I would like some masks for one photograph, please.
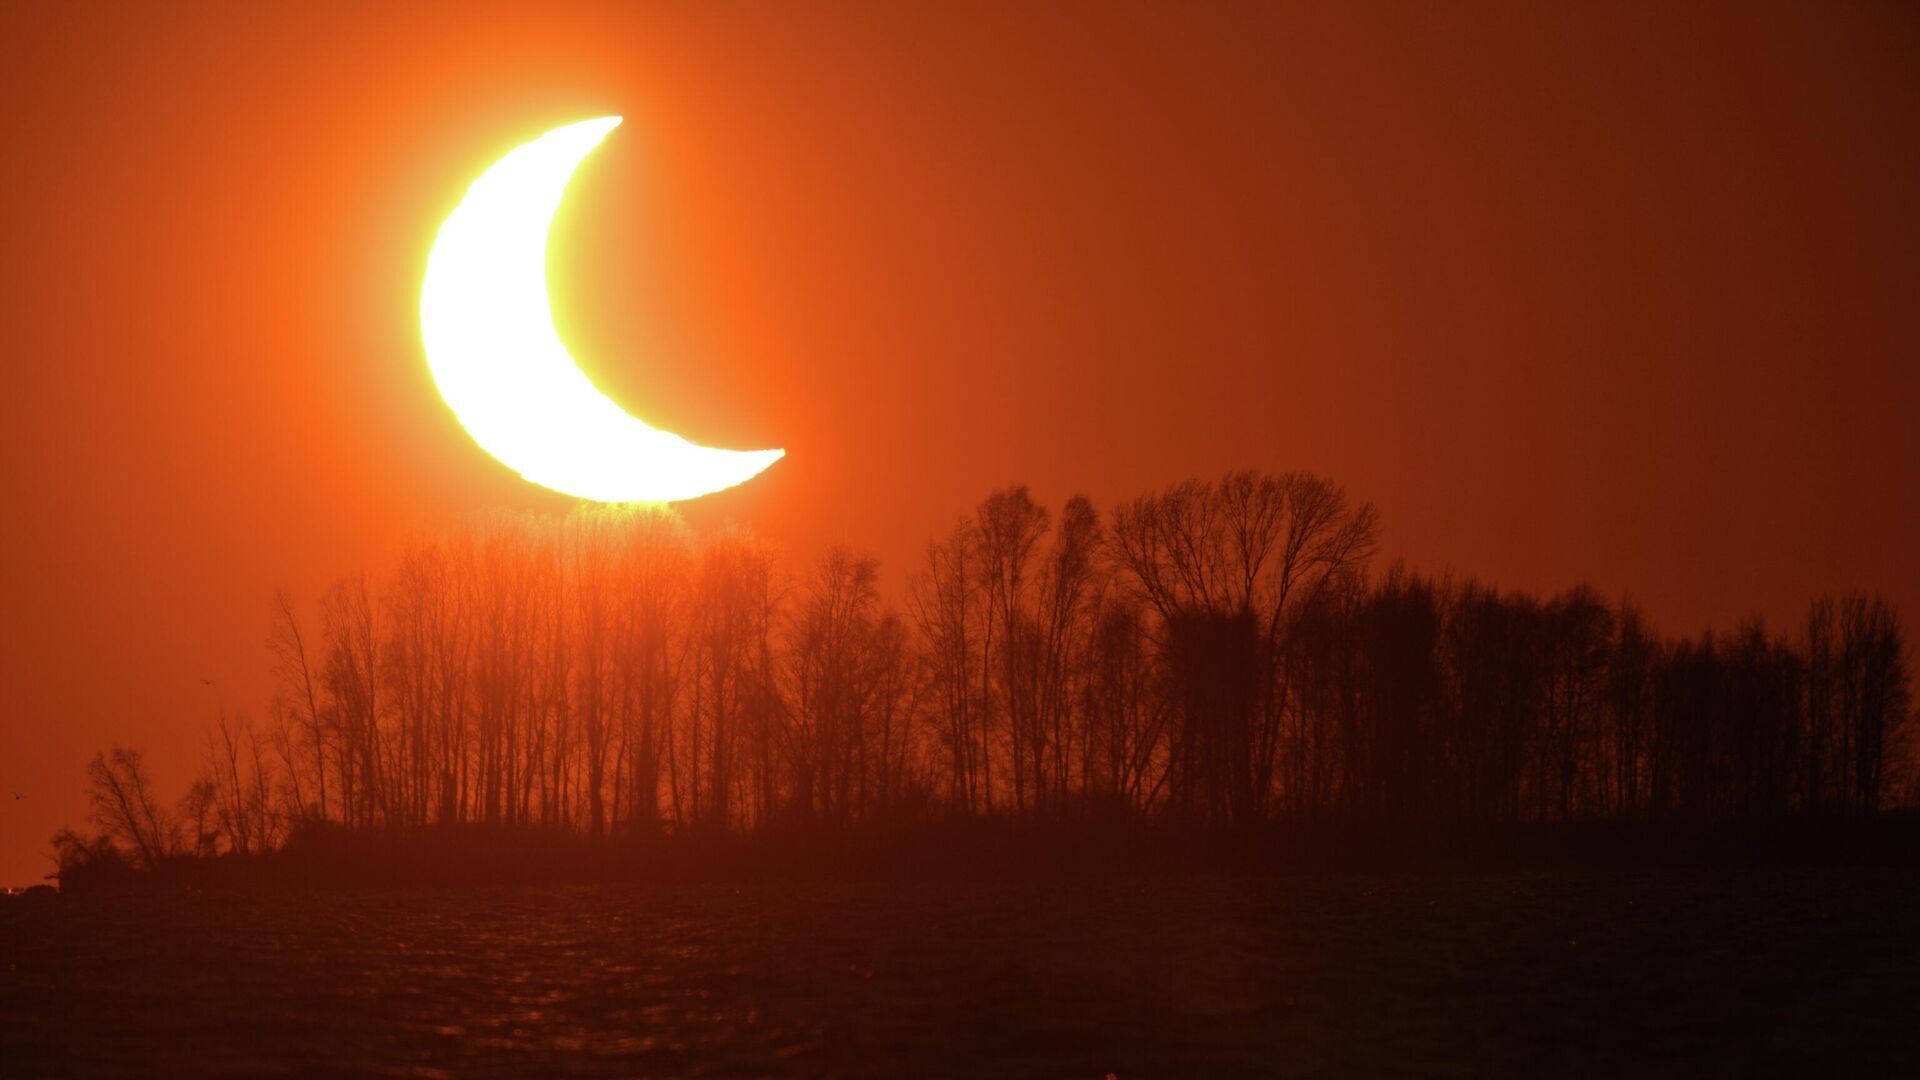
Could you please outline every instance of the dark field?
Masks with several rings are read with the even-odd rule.
[[[11,899],[0,906],[0,1075],[550,1075],[1183,1076],[1348,1074],[1667,1075],[1831,1074],[1920,1075],[1920,872],[1822,869],[1080,881],[648,887],[596,886],[231,897]]]

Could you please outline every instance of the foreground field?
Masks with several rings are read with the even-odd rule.
[[[1023,882],[561,887],[331,893],[320,895],[17,898],[0,905],[0,1075],[358,1074],[427,1076],[773,1074],[898,1076],[1549,1075],[1824,1073],[1916,1075],[1920,1057],[1910,1029],[1920,1001],[1920,871],[1821,869],[1101,880]]]

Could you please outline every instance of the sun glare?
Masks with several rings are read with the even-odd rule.
[[[782,450],[736,451],[704,447],[640,421],[598,390],[575,362],[553,326],[545,269],[549,230],[568,183],[581,161],[621,122],[617,116],[565,125],[511,151],[481,175],[443,225],[430,254],[421,296],[421,322],[426,355],[441,395],[477,444],[531,482],[571,495],[601,502],[670,502],[695,498],[750,480],[784,455]]]

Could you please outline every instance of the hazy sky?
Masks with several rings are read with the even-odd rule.
[[[580,171],[558,223],[550,271],[561,330],[600,385],[650,421],[723,446],[787,446],[790,456],[759,481],[689,509],[700,523],[735,517],[803,559],[842,538],[878,552],[898,581],[923,544],[993,486],[1024,480],[1049,504],[1082,490],[1104,505],[1152,486],[1244,466],[1322,471],[1382,510],[1387,555],[1519,587],[1630,593],[1673,633],[1760,613],[1784,625],[1819,591],[1876,586],[1920,614],[1920,14],[1909,4],[1210,6],[784,5],[496,9],[467,5],[171,5],[0,10],[0,321],[4,528],[0,528],[0,793],[0,883],[38,878],[53,828],[82,820],[85,759],[115,739],[147,748],[171,798],[198,765],[215,711],[265,711],[267,600],[283,584],[309,603],[333,576],[383,565],[403,538],[493,507],[565,509],[476,449],[438,399],[418,348],[417,288],[435,228],[475,175],[504,150],[561,122],[614,112],[628,120]]]

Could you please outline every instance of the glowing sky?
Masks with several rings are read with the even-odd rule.
[[[114,738],[147,747],[170,794],[196,765],[214,711],[265,708],[267,600],[279,584],[309,603],[334,575],[380,566],[403,537],[486,507],[565,506],[479,450],[442,403],[421,355],[418,302],[429,246],[467,184],[507,149],[571,118],[623,114],[626,123],[582,164],[553,225],[554,327],[596,385],[636,414],[705,446],[793,448],[766,476],[688,508],[703,525],[734,517],[804,556],[837,539],[872,547],[895,581],[925,542],[993,486],[1024,479],[1050,504],[1082,489],[1104,505],[1154,485],[1242,466],[1320,470],[1381,507],[1386,555],[1542,591],[1588,579],[1610,596],[1629,591],[1676,633],[1758,612],[1784,623],[1816,592],[1875,585],[1919,614],[1920,218],[1920,35],[1912,6],[1708,3],[1164,9],[771,6],[201,5],[139,9],[12,5],[0,18],[2,459],[7,526],[0,530],[0,792],[0,883],[37,876],[50,831],[81,819],[84,760]]]

